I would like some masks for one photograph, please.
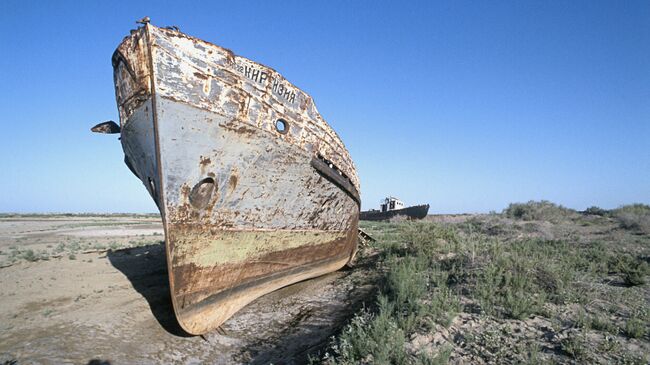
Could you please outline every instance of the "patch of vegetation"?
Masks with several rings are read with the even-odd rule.
[[[417,355],[416,364],[421,365],[440,365],[447,364],[453,349],[450,347],[444,347],[438,351],[437,354],[433,354],[425,352],[424,351]]]
[[[38,257],[37,257],[32,249],[27,249],[29,250],[25,250],[22,254],[22,258],[28,261],[33,262],[38,260]]]
[[[603,315],[595,315],[590,317],[590,325],[594,330],[606,332],[614,335],[618,334],[619,330],[615,323],[614,323],[605,316]]]
[[[411,223],[400,223],[397,227],[392,224],[385,226],[386,230],[375,236],[383,238],[379,243],[383,253],[381,284],[374,315],[367,310],[355,317],[332,344],[323,361],[327,363],[353,364],[364,363],[389,364],[445,364],[450,354],[450,349],[440,349],[435,354],[424,351],[408,352],[405,347],[407,336],[439,325],[448,326],[461,308],[459,297],[448,285],[449,277],[448,273],[436,259],[439,247],[454,247],[458,238],[455,232],[431,224]],[[403,236],[404,241],[393,240]]]
[[[366,311],[356,316],[342,332],[332,348],[335,358],[330,359],[339,364],[357,364],[361,362],[383,364],[408,364],[409,357],[404,347],[406,338],[404,333],[393,316],[396,307],[384,296],[378,296],[378,313],[374,315]]]
[[[602,217],[610,215],[609,211],[596,206],[592,206],[588,208],[582,213],[589,215],[591,215],[602,216]]]
[[[45,317],[49,317],[54,311],[53,309],[47,309],[41,314]]]
[[[625,324],[625,333],[628,337],[633,338],[641,338],[645,336],[646,332],[646,323],[637,318],[630,318]]]
[[[641,233],[650,234],[650,206],[643,204],[634,204],[630,205],[625,205],[613,210],[612,215],[618,220],[621,228],[637,231]]]
[[[576,215],[575,211],[545,200],[537,202],[535,201],[530,201],[526,203],[511,203],[503,212],[504,215],[513,219],[519,219],[527,221],[538,220],[543,221],[556,222],[570,218]]]
[[[32,249],[21,250],[16,250],[12,251],[11,257],[13,261],[20,259],[27,260],[25,261],[33,262],[41,260],[49,260],[49,256],[47,252],[43,251],[35,251]]]
[[[362,227],[376,239],[369,249],[378,253],[378,295],[375,302],[354,317],[332,341],[325,355],[313,360],[331,364],[412,364],[461,362],[516,363],[566,362],[639,363],[650,346],[647,335],[650,312],[647,300],[648,258],[650,254],[650,238],[637,228],[622,230],[619,218],[622,211],[642,216],[646,208],[636,206],[610,212],[593,206],[581,214],[547,201],[510,205],[503,213],[472,217],[456,223],[401,222],[379,223],[362,222]],[[631,339],[644,343],[639,350],[629,350],[626,343]],[[445,332],[446,341],[426,344],[427,339]],[[542,339],[537,332],[525,333],[534,327],[546,334]],[[464,323],[476,323],[481,325],[471,326]],[[455,320],[460,315],[463,321]]]
[[[614,258],[610,267],[611,272],[617,272],[622,274],[625,284],[629,286],[634,286],[646,284],[646,278],[650,273],[650,269],[648,263],[644,261],[627,254],[623,254]]]
[[[73,242],[67,245],[67,249],[71,252],[77,252],[82,249],[79,242]]]
[[[575,359],[580,360],[585,360],[587,354],[587,350],[586,339],[583,334],[575,333],[570,333],[567,337],[561,340],[561,346],[562,350]]]
[[[66,247],[65,243],[59,243],[53,251],[54,254],[56,254],[60,253],[64,251]]]
[[[503,325],[492,328],[484,329],[476,333],[469,333],[464,338],[467,344],[467,348],[474,353],[480,353],[482,358],[488,363],[500,364],[505,363],[522,363],[533,364],[540,363],[540,348],[536,344],[526,341],[513,340],[513,328],[508,325]]]

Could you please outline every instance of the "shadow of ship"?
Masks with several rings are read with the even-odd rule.
[[[107,252],[107,256],[111,264],[125,275],[131,283],[134,289],[146,299],[155,318],[166,331],[174,335],[182,337],[191,336],[183,330],[177,320],[173,310],[169,285],[164,243],[162,243],[139,247]]]

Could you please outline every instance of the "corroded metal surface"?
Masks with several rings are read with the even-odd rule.
[[[166,248],[173,305],[181,326],[190,333],[200,334],[217,327],[243,306],[257,297],[286,285],[337,270],[348,262],[356,252],[359,211],[359,183],[353,163],[341,140],[320,116],[310,96],[294,86],[274,70],[234,54],[230,51],[176,31],[145,24],[124,40],[113,56],[115,82],[125,160],[130,169],[141,179],[161,211],[166,234]]]

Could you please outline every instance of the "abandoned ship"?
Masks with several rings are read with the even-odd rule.
[[[403,202],[397,198],[390,196],[382,200],[380,204],[380,210],[373,209],[366,211],[360,212],[360,220],[366,220],[375,221],[388,220],[393,217],[402,216],[408,219],[421,219],[427,216],[429,208],[428,204],[405,207]]]
[[[356,252],[360,202],[358,177],[350,155],[339,137],[319,114],[311,97],[286,80],[275,70],[234,54],[229,50],[182,33],[176,28],[153,27],[146,17],[139,27],[123,40],[112,56],[119,125],[111,121],[98,124],[91,130],[102,133],[119,133],[126,165],[140,179],[159,208],[163,221],[170,290],[174,310],[181,327],[190,334],[203,334],[219,326],[241,308],[259,296],[296,282],[338,270],[352,259]]]

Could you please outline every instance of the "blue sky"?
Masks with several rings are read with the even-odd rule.
[[[509,202],[546,199],[580,210],[595,204],[606,209],[633,202],[650,203],[650,1],[456,1],[442,2],[312,1],[100,2],[0,1],[0,80],[3,84],[0,102],[0,154],[0,212],[149,212],[157,210],[141,183],[126,169],[117,137],[89,133],[89,127],[102,120],[117,119],[110,56],[120,41],[135,26],[134,21],[148,14],[156,26],[177,25],[185,32],[228,48],[239,54],[274,68],[313,97],[322,115],[343,139],[357,165],[362,187],[363,209],[374,208],[385,194],[400,196],[407,204],[430,203],[432,213],[484,212],[503,209]]]

